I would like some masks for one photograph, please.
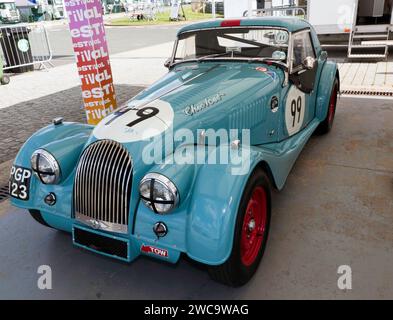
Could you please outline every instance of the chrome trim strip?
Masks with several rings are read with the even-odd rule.
[[[123,233],[127,233],[128,231],[128,226],[110,222],[106,222],[100,221],[85,215],[77,213],[76,215],[76,219],[80,222],[89,226],[94,229],[99,230],[111,232]]]

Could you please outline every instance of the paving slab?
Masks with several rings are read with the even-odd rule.
[[[341,84],[341,88],[343,91],[364,92],[379,92],[393,94],[393,62],[389,61],[387,62],[379,62],[339,63],[339,67]]]
[[[367,72],[367,71],[369,64],[367,63],[363,63],[365,64],[359,64],[359,66],[356,74],[353,79],[352,84],[353,85],[362,85]],[[343,84],[344,86],[346,85],[344,84]]]
[[[61,116],[65,121],[80,122],[86,122],[85,112],[83,108],[80,85],[75,87],[58,92],[39,98],[17,104],[0,110],[0,163],[11,159],[15,157],[17,152],[24,142],[35,132],[39,129],[51,123],[54,118]],[[116,94],[119,105],[123,104],[145,88],[141,86],[119,85],[115,85]]]

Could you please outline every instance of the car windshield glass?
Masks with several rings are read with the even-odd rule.
[[[15,10],[16,8],[16,7],[15,3],[0,3],[0,9],[2,9]]]
[[[175,62],[199,59],[200,60],[242,58],[263,58],[277,60],[286,63],[287,59],[289,35],[288,32],[282,29],[274,28],[219,28],[221,29],[203,30],[193,32],[189,32],[180,35],[175,55]]]

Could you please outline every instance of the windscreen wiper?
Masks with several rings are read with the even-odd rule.
[[[236,51],[226,51],[228,52],[213,54],[202,57],[198,59],[195,59],[199,62],[205,60],[209,60],[207,59],[214,58],[224,56],[230,54],[234,55],[232,54]]]
[[[286,64],[281,61],[273,59],[274,58],[266,57],[262,58],[262,57],[260,58],[250,58],[249,61],[252,62],[265,62],[265,63],[279,67],[285,70],[285,71],[289,69],[288,68]]]
[[[224,52],[220,53],[212,54],[198,58],[188,59],[183,60],[176,62],[175,61],[172,65],[171,63],[171,67],[182,63],[193,62],[199,62],[213,58],[214,58],[227,55],[228,54],[232,54],[236,51],[230,51],[223,53]]]

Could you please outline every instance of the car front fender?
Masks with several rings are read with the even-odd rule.
[[[186,237],[187,255],[194,260],[211,265],[218,265],[223,263],[229,258],[232,248],[236,219],[243,192],[249,178],[256,167],[264,162],[262,149],[257,147],[240,147],[238,151],[243,153],[247,157],[242,157],[245,166],[241,168],[237,165],[231,164],[211,164],[202,166],[198,171],[194,185],[189,205],[189,216],[188,216]]]
[[[240,156],[233,161],[231,156],[229,164],[221,160],[219,165],[209,162],[194,164],[182,164],[174,163],[155,166],[149,171],[163,174],[173,181],[179,190],[180,194],[180,204],[178,208],[166,215],[155,215],[141,203],[138,207],[135,222],[135,234],[138,239],[150,243],[154,243],[161,248],[172,249],[186,253],[192,259],[208,265],[218,265],[224,263],[228,258],[231,252],[236,218],[243,191],[247,182],[255,167],[262,165],[267,169],[268,164],[264,162],[264,149],[259,147],[240,147],[234,151],[230,146],[209,147],[206,157],[216,151],[222,154],[236,153]],[[165,223],[169,230],[167,236],[157,239],[153,232],[152,226],[158,221]],[[172,258],[174,262],[178,258],[177,254]],[[194,150],[204,148],[200,146]]]
[[[55,156],[57,155],[61,158],[65,157],[65,153],[69,154],[71,152],[75,149],[80,149],[80,144],[85,143],[90,136],[93,126],[77,123],[66,122],[58,125],[50,125],[41,129],[34,134],[26,141],[17,154],[14,164],[30,168],[30,159],[33,152],[39,148],[43,148],[50,152]]]
[[[30,159],[34,151],[40,148],[44,149],[51,153],[57,160],[60,166],[62,177],[59,185],[45,185],[41,183],[37,177],[33,175],[30,184],[30,196],[28,201],[11,198],[12,204],[23,208],[49,211],[59,215],[70,216],[72,200],[73,173],[80,154],[91,135],[92,126],[75,123],[65,123],[57,125],[50,125],[38,131],[29,138],[24,144],[19,151],[14,162],[15,165],[31,169]],[[62,201],[58,201],[54,206],[50,207],[44,204],[42,200],[48,192],[54,192],[62,196]]]
[[[324,65],[322,70],[318,87],[317,92],[316,112],[316,116],[321,123],[326,118],[333,85],[335,79],[338,75],[337,63],[331,61],[327,61]]]

